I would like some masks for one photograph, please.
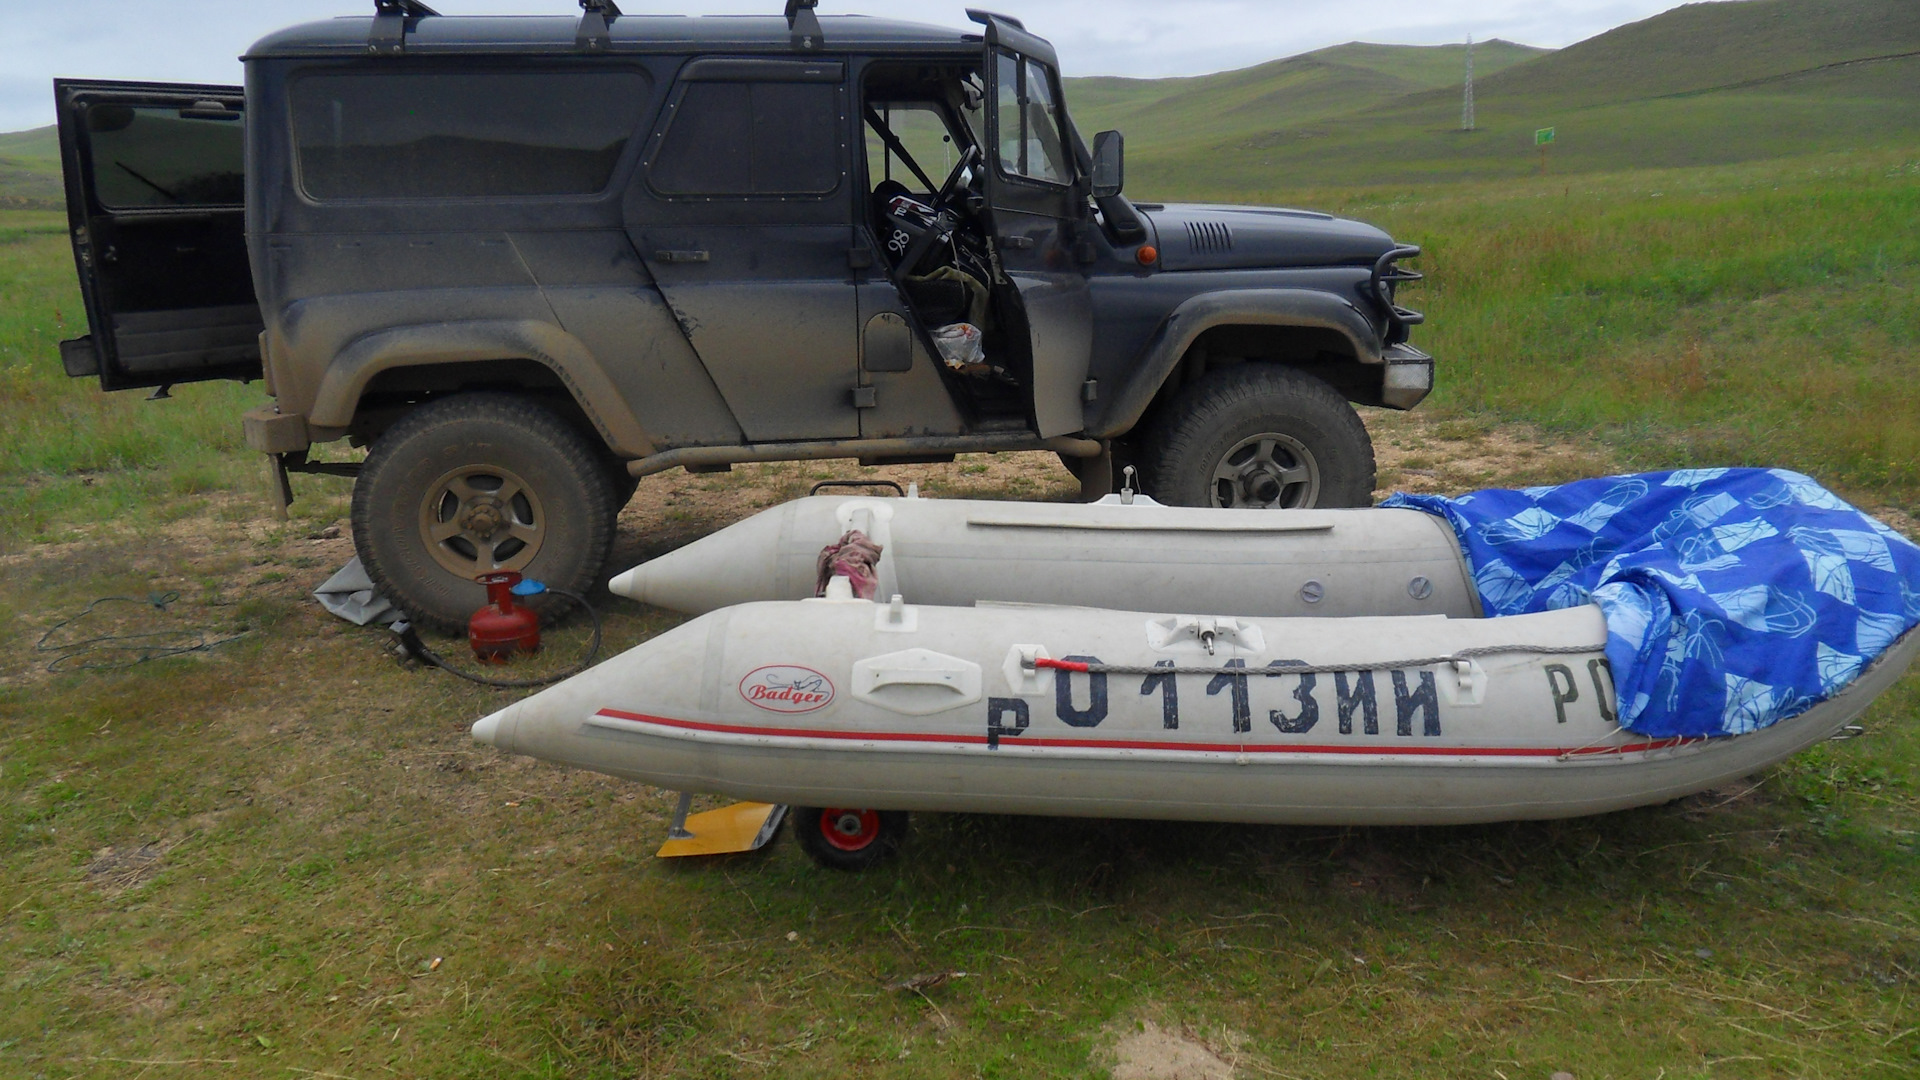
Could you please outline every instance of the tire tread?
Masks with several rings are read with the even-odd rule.
[[[1321,507],[1370,506],[1377,475],[1372,440],[1356,411],[1330,384],[1310,374],[1277,364],[1250,362],[1215,371],[1178,391],[1151,426],[1141,463],[1148,494],[1162,501],[1184,505],[1181,480],[1223,425],[1239,415],[1256,415],[1273,410],[1278,402],[1307,421],[1325,428],[1337,448],[1341,443],[1355,451],[1358,462],[1322,461]]]
[[[584,552],[567,579],[546,582],[553,587],[583,595],[592,589],[611,547],[615,527],[614,494],[605,461],[606,455],[555,414],[535,401],[502,393],[466,393],[436,400],[418,407],[387,430],[371,450],[354,487],[350,519],[357,553],[376,590],[402,608],[416,623],[449,633],[463,633],[467,615],[434,607],[422,594],[407,588],[382,563],[368,539],[380,528],[413,528],[412,521],[379,523],[371,494],[386,470],[401,467],[408,447],[432,441],[448,430],[465,425],[494,423],[532,437],[556,454],[586,495],[589,509],[585,522]]]

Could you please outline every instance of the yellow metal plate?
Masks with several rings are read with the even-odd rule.
[[[668,840],[656,853],[656,857],[667,858],[744,852],[758,849],[770,840],[779,823],[773,814],[785,809],[773,804],[743,802],[687,817],[685,829],[693,834],[690,838]]]

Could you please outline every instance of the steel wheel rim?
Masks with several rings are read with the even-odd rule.
[[[820,832],[828,844],[841,851],[856,852],[871,846],[880,836],[880,819],[877,811],[868,809],[850,809],[831,808],[822,810],[819,824]]]
[[[1281,433],[1262,432],[1240,440],[1220,458],[1210,479],[1210,498],[1214,507],[1247,508],[1297,508],[1317,505],[1321,484],[1321,471],[1316,458],[1300,440]]]
[[[541,501],[532,487],[512,471],[492,465],[467,465],[447,472],[429,486],[419,508],[418,525],[422,542],[439,566],[467,580],[495,571],[524,569],[538,554],[544,542],[546,518]]]

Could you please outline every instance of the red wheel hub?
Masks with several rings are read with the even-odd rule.
[[[855,852],[867,848],[878,839],[880,832],[880,817],[877,811],[869,809],[852,809],[828,808],[822,810],[819,826],[822,835],[830,845],[842,851]]]

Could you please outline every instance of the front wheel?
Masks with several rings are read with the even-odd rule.
[[[1355,507],[1371,505],[1376,465],[1370,438],[1356,411],[1327,382],[1297,370],[1263,363],[1246,363],[1215,372],[1178,392],[1153,426],[1146,456],[1149,495],[1166,504],[1193,506],[1274,508]]]
[[[609,551],[615,514],[607,470],[595,446],[552,412],[521,397],[476,392],[445,398],[419,407],[382,436],[371,451],[353,490],[352,521],[356,551],[377,589],[418,623],[457,634],[487,598],[478,576],[511,569],[559,590],[584,595],[592,589]]]
[[[796,840],[804,851],[824,868],[846,871],[863,870],[894,855],[907,834],[909,818],[905,811],[880,811],[869,809],[794,807],[789,815]]]

